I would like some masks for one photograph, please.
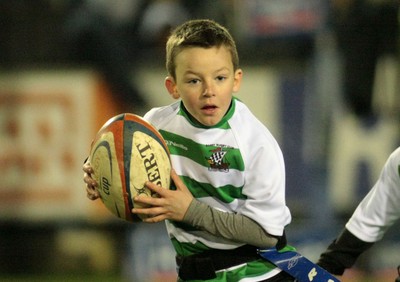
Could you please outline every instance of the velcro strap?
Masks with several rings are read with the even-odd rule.
[[[179,277],[184,280],[204,280],[211,279],[216,277],[215,271],[228,268],[233,266],[260,259],[256,247],[248,245],[245,245],[232,250],[218,250],[214,249],[198,254],[183,257],[177,256],[176,261],[179,268]]]
[[[210,257],[202,258],[193,258],[189,257],[185,257],[181,260],[177,259],[177,262],[179,266],[179,277],[184,280],[206,280],[216,278],[215,269],[214,269],[212,260]]]

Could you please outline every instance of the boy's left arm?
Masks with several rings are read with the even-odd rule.
[[[270,235],[257,223],[251,219],[241,214],[224,212],[211,207],[210,206],[195,199],[193,199],[184,217],[183,222],[187,223],[197,228],[208,232],[213,235],[222,237],[226,239],[251,245],[262,248],[275,247],[278,241],[277,237]]]
[[[176,187],[176,190],[165,189],[151,182],[146,182],[146,187],[152,190],[159,197],[151,197],[141,196],[133,198],[135,202],[149,205],[145,208],[133,208],[131,213],[147,215],[143,221],[150,223],[154,223],[169,219],[169,220],[182,221],[202,230],[206,231],[213,235],[222,237],[226,239],[263,248],[267,248],[276,246],[277,242],[281,242],[281,236],[274,236],[266,232],[257,222],[242,214],[225,212],[216,209],[195,199],[186,186],[173,169],[171,172],[171,178]]]

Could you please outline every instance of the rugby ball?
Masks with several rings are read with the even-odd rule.
[[[164,188],[169,189],[170,185],[170,176],[171,166],[168,148],[165,141],[157,129],[148,122],[139,116],[133,114],[125,113],[113,117],[104,124],[97,133],[91,145],[90,154],[90,163],[93,168],[93,179],[97,181],[99,194],[102,201],[108,210],[116,216],[130,222],[135,222],[140,221],[144,218],[131,213],[132,207],[144,207],[133,203],[132,198],[138,195],[144,195],[152,197],[157,197],[144,185],[146,181],[150,181]]]

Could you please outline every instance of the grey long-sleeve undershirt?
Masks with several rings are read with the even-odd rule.
[[[251,245],[262,248],[267,248],[275,246],[278,241],[275,237],[267,233],[261,226],[251,219],[241,214],[231,213],[220,211],[206,204],[194,199],[191,203],[184,217],[183,222],[187,223],[201,230],[206,231],[215,236],[219,236],[230,240]]]

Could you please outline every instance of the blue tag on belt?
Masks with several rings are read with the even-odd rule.
[[[259,249],[258,251],[261,257],[267,260],[275,265],[282,270],[289,274],[295,278],[300,282],[341,282],[339,280],[327,271],[322,268],[300,254],[294,251],[279,251],[275,248],[268,249]]]

